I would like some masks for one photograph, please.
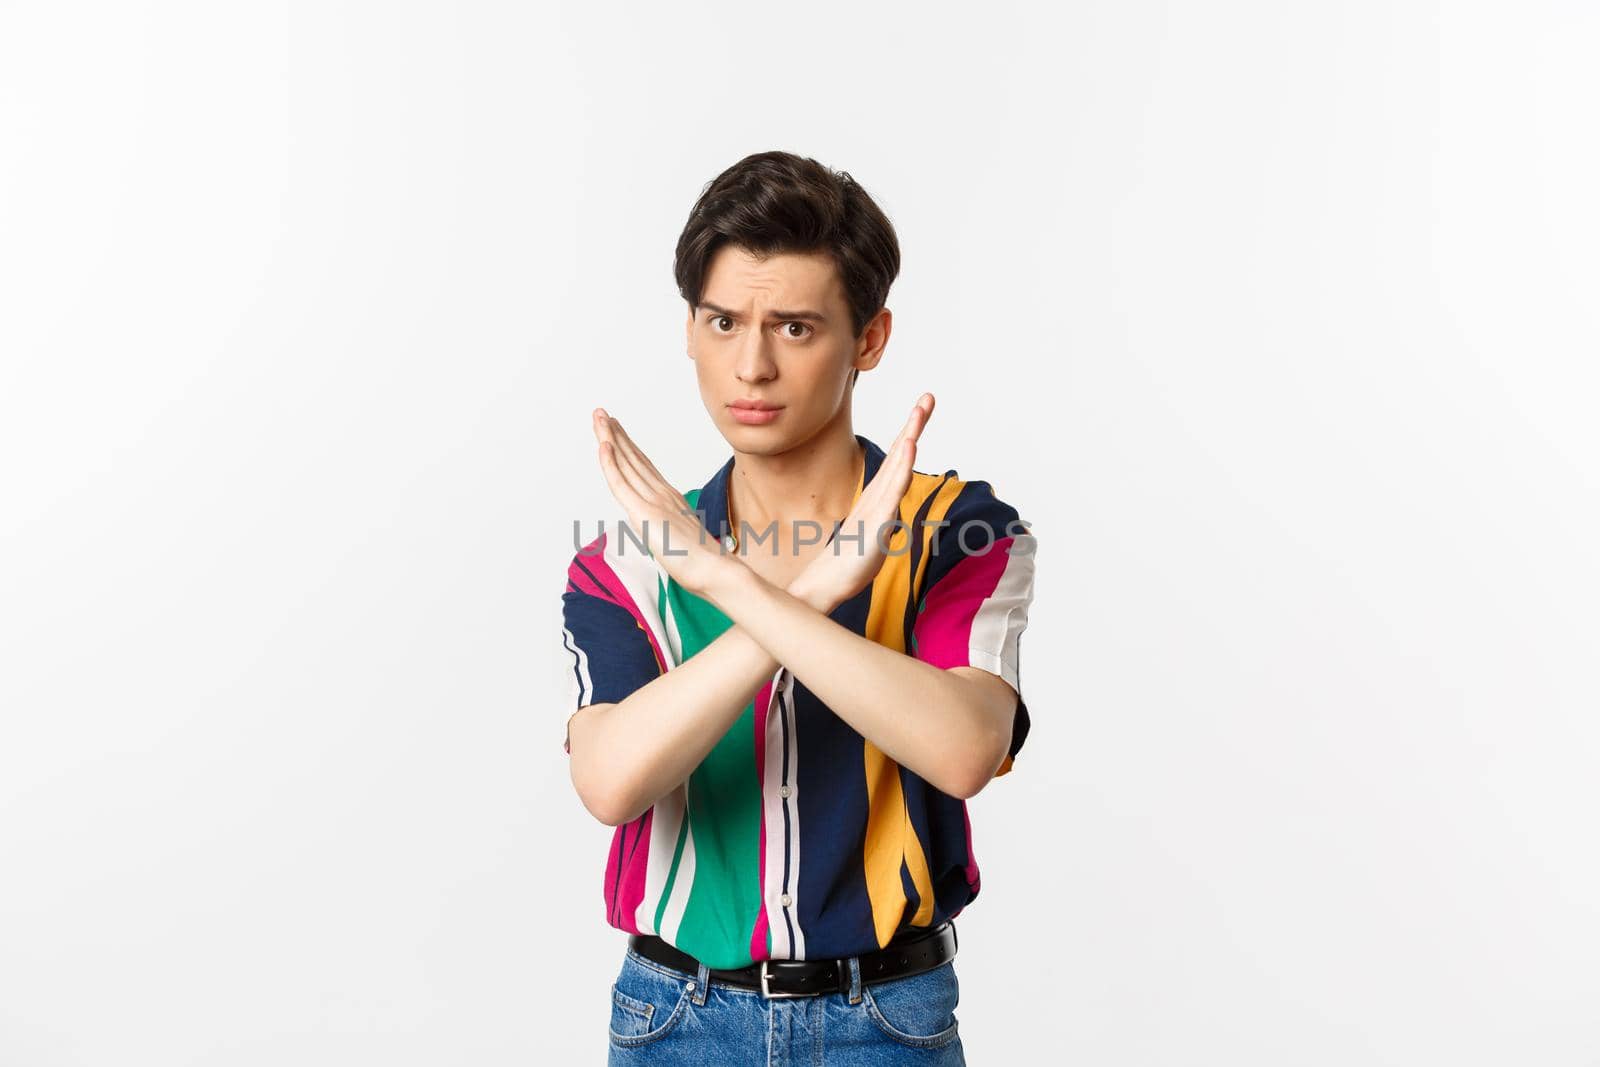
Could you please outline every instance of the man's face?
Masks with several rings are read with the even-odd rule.
[[[832,259],[825,255],[779,254],[761,261],[739,246],[725,245],[713,256],[699,307],[690,311],[687,327],[688,354],[694,361],[702,399],[717,428],[738,452],[776,455],[807,441],[847,409],[850,373],[875,366],[888,333],[888,310],[881,310],[860,339],[854,337],[845,293]],[[757,413],[739,409],[735,402],[755,400],[777,407],[775,412]]]

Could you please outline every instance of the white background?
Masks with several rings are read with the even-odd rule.
[[[612,514],[587,417],[603,403],[685,489],[703,483],[729,454],[698,401],[670,264],[676,236],[704,182],[747,153],[783,147],[851,172],[892,216],[905,256],[888,355],[858,386],[855,430],[886,444],[920,390],[939,397],[917,467],[990,480],[1039,535],[1038,585],[1021,667],[1035,727],[1015,770],[971,801],[985,888],[961,920],[961,1027],[970,1062],[1120,1065],[1600,1064],[1599,507],[1597,12],[1591,3],[1116,3],[1058,6],[988,2],[954,22],[926,5],[24,4],[0,5],[0,1060],[10,1066],[600,1063],[623,935],[605,925],[601,881],[612,830],[588,817],[567,779],[559,609],[574,520]]]

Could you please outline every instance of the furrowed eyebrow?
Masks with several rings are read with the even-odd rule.
[[[808,310],[795,310],[791,311],[775,310],[769,313],[768,321],[810,320],[820,322],[826,322],[826,316],[819,312]],[[713,311],[719,315],[724,315],[731,318],[739,319],[744,317],[737,312],[721,307],[708,301],[702,300],[700,305],[702,309]]]

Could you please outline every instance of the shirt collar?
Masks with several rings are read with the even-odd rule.
[[[728,520],[728,493],[736,457],[730,456],[724,464],[700,490],[697,501],[697,509],[709,534],[719,542],[731,532],[731,525]],[[859,490],[871,482],[886,454],[871,440],[860,434],[854,434],[855,439],[864,450],[865,462]]]

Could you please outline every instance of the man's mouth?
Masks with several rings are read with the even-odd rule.
[[[728,405],[734,419],[744,425],[762,425],[774,421],[782,411],[782,406],[763,401],[745,398],[735,401]]]

